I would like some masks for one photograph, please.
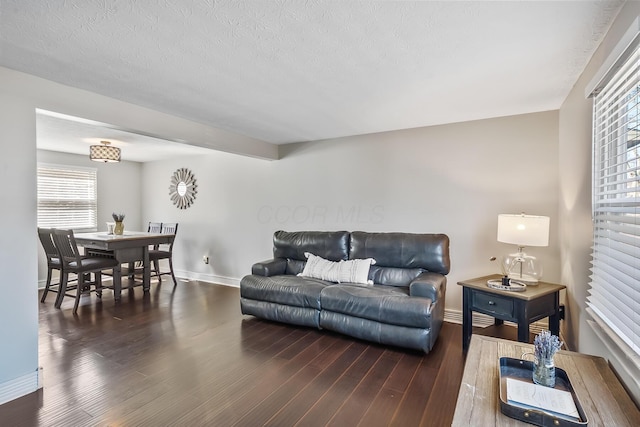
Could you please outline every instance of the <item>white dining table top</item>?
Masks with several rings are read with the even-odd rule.
[[[80,233],[74,234],[75,239],[90,240],[110,241],[113,240],[127,240],[144,238],[163,237],[171,236],[172,234],[153,233],[140,231],[124,231],[124,235],[109,234],[105,231],[101,232],[96,232]]]
[[[91,247],[100,249],[113,250],[140,247],[144,247],[148,245],[152,245],[168,243],[172,242],[175,237],[175,234],[152,233],[136,231],[125,231],[123,235],[108,234],[106,232],[79,233],[74,235],[77,244],[86,247]]]

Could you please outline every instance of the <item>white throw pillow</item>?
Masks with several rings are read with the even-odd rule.
[[[337,262],[330,261],[310,253],[306,252],[307,261],[303,270],[298,276],[317,278],[323,280],[340,283],[374,284],[368,278],[369,271],[371,265],[375,264],[375,260],[371,258],[364,259],[344,260]]]
[[[355,259],[340,262],[339,271],[338,283],[347,283],[368,284],[372,285],[373,281],[368,280],[369,271],[371,265],[375,264],[375,260],[371,257],[366,259]]]
[[[307,261],[302,272],[298,275],[305,277],[317,278],[323,280],[334,282],[338,282],[339,275],[338,268],[339,263],[330,261],[310,253],[306,252],[304,255],[307,257]]]

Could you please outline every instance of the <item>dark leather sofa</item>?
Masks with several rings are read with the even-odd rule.
[[[442,234],[378,233],[338,231],[334,232],[304,231],[300,232],[276,231],[273,238],[273,259],[253,264],[251,275],[244,276],[240,283],[242,313],[270,320],[330,330],[378,343],[414,349],[428,353],[433,347],[443,323],[446,287],[446,275],[450,271],[449,238]],[[370,267],[369,278],[373,285],[328,282],[320,279],[299,276],[306,263],[305,251],[332,261],[374,258],[376,263]]]

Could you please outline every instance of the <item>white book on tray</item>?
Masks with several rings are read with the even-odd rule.
[[[555,414],[574,419],[579,420],[580,416],[571,392],[554,388],[548,387],[525,381],[511,378],[507,378],[507,399],[509,403],[514,403],[534,409],[540,409]]]

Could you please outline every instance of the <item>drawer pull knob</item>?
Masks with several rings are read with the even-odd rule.
[[[495,302],[490,300],[489,302],[488,300],[488,304],[492,306],[496,304]]]

